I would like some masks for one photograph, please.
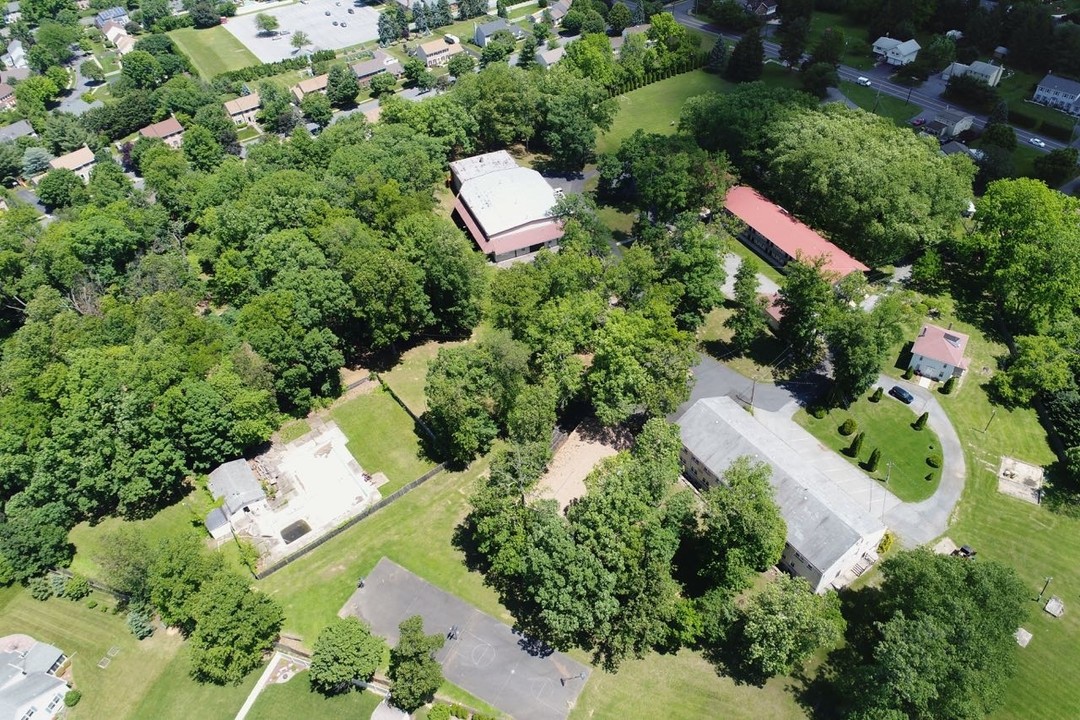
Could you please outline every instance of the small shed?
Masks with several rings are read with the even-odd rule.
[[[262,487],[247,461],[241,458],[221,465],[210,473],[208,486],[215,499],[222,499],[223,503],[221,509],[227,518],[249,510],[250,506],[265,500],[265,494]]]

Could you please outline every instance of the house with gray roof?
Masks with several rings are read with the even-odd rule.
[[[115,6],[101,11],[95,16],[94,22],[95,26],[100,29],[105,25],[105,23],[111,21],[120,26],[124,26],[128,24],[129,20],[128,13],[125,8],[119,6]]]
[[[36,134],[32,126],[26,120],[20,120],[8,125],[0,128],[0,142],[9,141],[13,141],[21,137],[33,136]]]
[[[518,26],[509,24],[504,18],[498,18],[487,23],[477,25],[474,30],[474,43],[481,48],[485,47],[487,42],[497,33],[501,31],[509,32],[517,41],[524,36],[524,31]]]
[[[12,69],[23,68],[27,68],[28,64],[26,58],[25,49],[21,41],[17,40],[13,40],[8,44],[6,53],[1,58],[6,67]]]
[[[1075,81],[1064,77],[1051,74],[1047,74],[1037,85],[1033,98],[1034,102],[1064,111],[1074,115],[1080,115],[1080,82]]]
[[[214,498],[222,501],[220,506],[209,513],[205,522],[206,528],[214,538],[226,537],[239,520],[246,520],[246,516],[259,507],[265,504],[266,496],[263,488],[247,460],[242,458],[222,464],[210,473],[208,487]]]
[[[30,717],[36,720],[53,720],[64,708],[63,698],[68,689],[67,683],[56,674],[64,667],[67,657],[63,652],[50,644],[36,641],[24,635],[14,635],[0,639],[0,720],[23,720]]]
[[[843,587],[877,560],[876,550],[887,529],[883,524],[858,504],[831,479],[810,464],[800,461],[798,452],[729,397],[699,399],[678,421],[682,444],[681,456],[685,477],[701,489],[721,483],[725,472],[736,459],[745,456],[769,466],[774,498],[787,525],[786,545],[779,566],[787,572],[806,579],[816,593]]]

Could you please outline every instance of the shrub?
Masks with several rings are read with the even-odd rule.
[[[917,419],[913,424],[913,428],[920,431],[926,426],[928,418],[928,412],[923,412]]]
[[[883,395],[883,388],[880,386],[878,386],[869,398],[870,402],[876,403],[880,401]]]
[[[87,604],[88,609],[93,609],[97,607],[98,606],[98,602],[94,599],[90,599]]]
[[[81,691],[74,689],[67,692],[64,697],[64,703],[68,708],[75,707],[80,702],[82,695]]]
[[[942,466],[943,460],[942,456],[940,452],[933,452],[927,457],[926,461],[928,465],[934,468],[939,468]]]
[[[817,419],[822,419],[826,416],[827,412],[825,408],[821,407],[815,407],[810,410],[810,414]]]
[[[451,709],[449,705],[436,702],[428,712],[427,715],[428,720],[448,720],[451,716]]]
[[[905,370],[902,377],[906,380],[911,380],[914,375],[914,370],[910,367]]]
[[[58,574],[49,575],[48,581],[53,595],[59,597],[64,597],[66,588],[68,582],[66,578]]]
[[[450,706],[449,712],[452,717],[462,720],[468,720],[470,713],[466,708],[458,704],[455,704]]]
[[[951,375],[941,387],[940,390],[941,393],[946,395],[951,394],[955,387],[956,383],[956,377]]]
[[[80,575],[75,575],[67,581],[64,592],[65,597],[74,601],[78,601],[90,595],[91,589],[89,582],[86,578]]]
[[[880,462],[881,452],[877,447],[872,452],[866,464],[866,469],[868,472],[872,472],[876,471]]]
[[[127,618],[127,624],[132,633],[140,640],[152,635],[154,630],[151,617],[149,612],[142,608],[137,608],[130,611]]]
[[[896,536],[890,531],[886,531],[878,546],[877,551],[880,555],[886,553],[895,545]]]
[[[849,457],[856,458],[859,456],[863,443],[865,433],[859,432],[853,439],[851,443],[844,451]]]
[[[335,60],[336,54],[334,50],[319,50],[311,53],[311,63],[318,63]]]
[[[53,596],[53,589],[49,580],[43,577],[31,579],[27,586],[31,596],[35,599],[41,601],[47,600]]]
[[[857,424],[853,418],[848,418],[840,425],[839,430],[840,434],[846,437],[852,435],[857,429]]]

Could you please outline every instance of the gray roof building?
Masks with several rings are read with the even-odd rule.
[[[738,457],[746,456],[770,466],[774,498],[787,524],[787,546],[781,564],[785,569],[807,579],[815,591],[820,592],[842,583],[841,578],[865,557],[876,559],[875,550],[885,531],[884,525],[862,508],[834,482],[810,464],[802,462],[794,449],[727,396],[701,399],[679,419],[685,473],[696,485],[715,485]]]
[[[1057,91],[1063,94],[1075,96],[1080,96],[1080,82],[1075,81],[1061,76],[1051,74],[1047,74],[1038,84],[1039,88],[1049,91]]]
[[[20,720],[31,717],[48,720],[54,717],[64,708],[63,697],[67,689],[66,682],[54,674],[64,663],[66,656],[61,650],[47,643],[37,642],[26,636],[8,636],[7,641],[17,637],[16,642],[0,653],[0,720]]]
[[[242,458],[222,464],[210,473],[208,486],[214,497],[224,500],[222,508],[228,517],[243,511],[244,508],[265,498],[263,489],[247,461]]]
[[[117,6],[100,11],[95,17],[95,23],[96,27],[101,28],[107,22],[111,20],[120,25],[126,25],[128,21],[128,12],[124,7]]]
[[[477,26],[474,32],[474,43],[480,47],[484,47],[489,39],[497,32],[504,31],[511,33],[514,37],[520,39],[524,34],[523,30],[519,27],[511,25],[503,18],[498,18],[494,20]]]
[[[31,136],[35,134],[35,132],[30,124],[24,120],[20,120],[16,122],[0,128],[0,141],[12,141],[20,137]]]

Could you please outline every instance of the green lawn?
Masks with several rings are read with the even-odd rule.
[[[177,45],[190,59],[196,70],[203,79],[208,80],[221,73],[259,64],[258,58],[224,27],[217,26],[212,28],[204,29],[183,28],[167,33]]]
[[[1048,122],[1063,127],[1068,128],[1074,125],[1075,119],[1061,111],[1031,102],[1036,87],[1041,76],[1019,71],[1009,67],[997,88],[1002,99],[1007,102],[1009,108],[1044,122]]]
[[[142,698],[131,717],[135,720],[187,720],[195,716],[200,720],[232,720],[255,685],[265,667],[260,667],[250,673],[237,685],[222,686],[196,683],[189,675],[189,646],[183,643],[171,662],[152,684],[142,690]],[[108,715],[96,715],[92,717],[113,717]]]
[[[436,464],[421,457],[420,446],[412,418],[383,389],[379,388],[370,393],[359,396],[335,406],[330,412],[330,416],[339,426],[348,439],[348,448],[364,470],[369,473],[384,472],[390,481],[379,490],[384,496],[422,475]]]
[[[302,672],[284,683],[267,685],[261,692],[247,716],[248,720],[297,720],[303,718],[350,718],[367,719],[381,701],[381,697],[371,692],[353,692],[328,698],[311,689],[308,672]]]
[[[651,654],[644,659],[624,661],[616,675],[595,669],[570,715],[570,720],[599,720],[611,718],[668,718],[675,720],[694,718],[755,719],[783,720],[809,717],[787,688],[793,681],[789,678],[776,678],[760,688],[749,685],[738,685],[728,678],[717,676],[714,670],[699,654],[684,650],[674,655]]]
[[[517,8],[508,9],[508,13],[511,22],[524,19],[528,16],[539,11],[539,2],[533,2]]]
[[[673,133],[684,102],[691,97],[713,91],[723,91],[732,85],[717,75],[698,70],[672,77],[616,97],[620,108],[611,129],[597,139],[596,153],[614,152],[623,140],[638,129],[656,133]]]
[[[921,108],[919,106],[891,96],[879,93],[878,88],[861,86],[847,81],[842,81],[839,86],[842,93],[863,109],[891,119],[898,125],[906,126],[909,120],[921,112]]]
[[[279,428],[278,433],[278,441],[282,443],[288,443],[305,435],[312,430],[310,425],[306,419],[301,418],[286,423]]]
[[[732,333],[723,323],[733,314],[732,305],[726,304],[712,310],[706,317],[698,331],[698,339],[702,350],[714,358],[723,362],[746,378],[755,379],[760,382],[774,382],[783,378],[783,365],[775,366],[778,360],[782,360],[785,353],[786,345],[767,329],[746,354],[739,354],[730,344]],[[747,380],[749,392],[752,380]]]
[[[727,245],[727,251],[751,262],[755,268],[756,273],[761,274],[779,284],[783,282],[783,275],[774,266],[767,262],[759,255],[736,238],[732,238]]]
[[[878,403],[872,403],[864,396],[845,409],[831,409],[822,420],[815,418],[801,408],[794,419],[825,445],[853,463],[865,463],[875,447],[882,451],[880,466],[870,476],[883,481],[888,477],[886,487],[904,502],[918,502],[931,496],[938,486],[941,471],[930,467],[925,461],[930,452],[940,452],[940,443],[935,433],[928,427],[920,431],[911,428],[916,416],[911,409],[885,394]],[[865,432],[863,448],[859,458],[851,458],[841,452],[853,440],[840,434],[838,428],[847,418],[854,418],[860,431]],[[919,407],[916,403],[913,407],[918,413]]]
[[[812,49],[820,36],[826,28],[831,27],[842,30],[847,41],[845,52],[841,59],[843,63],[856,68],[867,69],[873,67],[874,63],[871,44],[867,39],[867,29],[861,26],[853,25],[844,15],[818,11],[814,11],[811,20],[811,28],[808,46],[808,52]]]
[[[403,353],[397,365],[391,370],[380,374],[381,378],[415,414],[421,415],[427,408],[424,390],[428,365],[436,356],[440,348],[459,346],[462,342],[439,342],[433,341],[413,348]]]
[[[130,632],[123,617],[87,607],[88,599],[104,600],[96,593],[78,603],[62,599],[52,599],[45,602],[35,601],[22,587],[0,588],[0,636],[15,633],[24,633],[59,647],[71,658],[74,685],[84,694],[81,703],[67,713],[71,719],[162,717],[155,714],[138,714],[135,710],[152,685],[173,672],[173,663],[181,644],[179,636],[170,636],[161,631],[140,643]],[[105,669],[98,668],[97,664],[114,646],[120,650]],[[229,717],[240,707],[237,703]]]

